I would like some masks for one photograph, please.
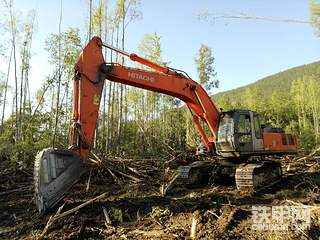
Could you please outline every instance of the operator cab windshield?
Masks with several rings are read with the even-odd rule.
[[[218,142],[228,142],[232,141],[234,129],[234,125],[233,114],[224,114],[224,115],[220,117],[219,127],[218,132]]]

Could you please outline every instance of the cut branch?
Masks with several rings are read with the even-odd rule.
[[[51,216],[42,234],[39,239],[41,239],[45,234],[48,230],[49,228],[53,223],[55,221],[72,213],[77,211],[85,206],[86,206],[97,200],[102,198],[106,196],[107,192],[103,194],[82,204],[72,209],[61,214],[60,213],[64,205],[61,206],[58,210],[54,217]]]
[[[208,13],[206,10],[205,12],[196,14],[199,21],[202,20],[207,20],[208,16],[213,16],[213,19],[224,18],[231,19],[229,18],[241,19],[245,19],[264,20],[271,21],[290,22],[303,23],[316,24],[320,24],[320,22],[309,21],[305,21],[289,19],[274,19],[262,17],[254,15],[247,15],[243,14],[237,15],[231,15],[223,13]]]
[[[162,195],[165,196],[167,192],[168,191],[172,188],[173,184],[175,181],[180,175],[180,173],[177,173],[173,178],[168,184],[168,185],[165,189],[161,188],[161,191],[160,189]]]

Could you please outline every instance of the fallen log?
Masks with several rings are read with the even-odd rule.
[[[142,180],[134,176],[121,167],[114,166],[109,160],[106,165],[106,160],[102,161],[98,156],[93,153],[92,153],[95,158],[111,173],[110,170],[124,176],[128,178],[130,178],[135,181],[138,182],[142,181]],[[112,175],[115,177],[113,174]]]
[[[184,152],[182,152],[173,158],[165,162],[164,165],[166,166],[170,165],[168,164],[172,162],[184,154]]]
[[[196,237],[196,233],[197,221],[195,217],[193,217],[193,219],[190,233],[190,237],[191,239],[195,239]]]
[[[316,154],[320,151],[320,146],[319,148],[315,150],[315,151],[308,155],[310,157],[314,156]]]

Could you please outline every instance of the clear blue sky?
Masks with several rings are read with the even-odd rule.
[[[215,59],[214,66],[220,81],[220,87],[211,91],[212,94],[244,86],[260,79],[291,68],[320,60],[320,38],[313,34],[314,29],[307,23],[276,22],[260,20],[224,19],[216,19],[214,26],[208,21],[198,21],[195,14],[206,10],[210,13],[218,12],[233,15],[241,13],[249,15],[256,15],[268,18],[282,19],[309,20],[309,6],[307,0],[182,0],[143,0],[142,5],[143,17],[141,21],[135,21],[130,23],[126,31],[125,51],[138,53],[137,47],[145,33],[153,34],[155,30],[158,36],[161,36],[162,56],[163,61],[171,62],[170,67],[186,71],[193,79],[197,80],[196,68],[193,57],[197,54],[202,43],[212,48],[212,52]],[[32,51],[37,55],[32,58],[32,72],[29,77],[32,90],[37,89],[46,75],[51,74],[53,69],[48,62],[48,55],[44,48],[44,40],[52,33],[57,35],[58,31],[61,1],[57,0],[13,0],[14,8],[22,11],[24,15],[32,8],[37,9],[39,27],[37,35],[33,42]],[[62,32],[70,27],[78,27],[82,32],[80,36],[84,36],[84,16],[86,12],[84,5],[84,0],[63,0]],[[1,62],[0,70],[6,73],[6,64]],[[109,0],[110,11],[114,6],[115,0]],[[1,4],[0,10],[1,20],[5,10]],[[99,0],[93,0],[96,6]]]

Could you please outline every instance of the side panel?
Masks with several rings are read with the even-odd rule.
[[[294,134],[274,133],[263,133],[265,151],[280,151],[282,150],[287,151],[285,150],[291,151],[293,150],[298,151],[298,146],[295,135]]]
[[[264,145],[265,151],[270,151],[281,150],[283,148],[282,145],[282,138],[281,134],[275,133],[264,133],[263,136],[264,141]]]

